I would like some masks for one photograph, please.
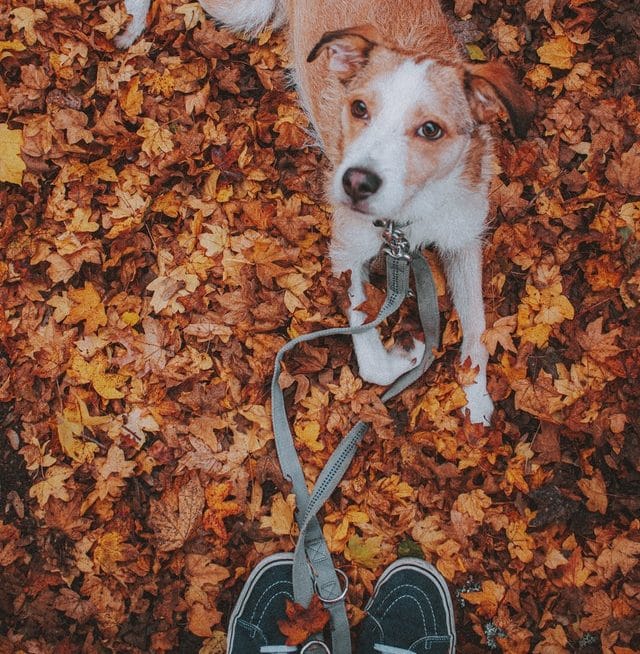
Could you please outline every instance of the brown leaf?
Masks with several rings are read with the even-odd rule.
[[[152,500],[150,514],[148,520],[149,524],[153,530],[158,549],[166,552],[178,549],[185,543],[193,529],[200,520],[204,506],[204,492],[196,476],[192,477],[176,491],[167,491],[161,500]]]

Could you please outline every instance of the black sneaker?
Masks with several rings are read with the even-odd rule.
[[[357,654],[450,654],[455,652],[456,638],[452,602],[445,580],[435,567],[419,559],[406,557],[396,560],[383,572],[365,609],[367,614],[362,623],[357,650]]]
[[[293,601],[293,590],[292,577],[293,553],[276,553],[262,560],[251,573],[244,586],[230,617],[227,642],[227,654],[279,654],[296,653],[313,654],[330,652],[325,644],[313,641],[299,647],[285,645],[286,638],[278,629],[278,621],[286,618],[285,606],[287,599]]]

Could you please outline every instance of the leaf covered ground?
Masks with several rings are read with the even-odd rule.
[[[217,29],[196,4],[167,0],[153,4],[152,29],[127,52],[116,51],[110,41],[128,19],[121,3],[110,0],[27,0],[0,6],[0,427],[0,652],[222,652],[228,614],[249,571],[264,555],[293,548],[293,498],[279,471],[270,424],[269,384],[275,352],[293,335],[344,323],[345,279],[333,279],[327,255],[331,211],[321,198],[322,163],[285,72],[287,57],[283,35],[267,33],[251,44]],[[487,308],[490,388],[498,409],[488,430],[463,421],[461,384],[472,373],[455,362],[460,333],[439,272],[437,276],[444,328],[439,357],[423,379],[385,409],[378,389],[359,381],[349,339],[315,342],[288,357],[284,381],[299,452],[308,480],[313,480],[340,438],[359,416],[373,425],[345,479],[324,510],[325,532],[337,562],[350,576],[349,611],[354,624],[380,570],[400,554],[420,555],[437,565],[454,591],[461,652],[640,652],[640,464],[639,419],[640,185],[640,13],[634,0],[459,0],[447,8],[461,17],[460,34],[473,58],[505,58],[538,104],[529,137],[515,141],[505,123],[497,127],[497,175],[491,192],[496,211],[486,241],[484,291]],[[418,330],[410,304],[384,330],[390,343]],[[373,307],[383,291],[370,288]]]

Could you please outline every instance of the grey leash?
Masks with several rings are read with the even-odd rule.
[[[276,355],[271,389],[272,405],[272,420],[277,452],[284,477],[291,482],[296,499],[296,518],[300,531],[295,550],[292,575],[295,602],[307,607],[314,594],[318,595],[330,614],[332,650],[328,649],[318,634],[302,650],[306,652],[332,652],[336,654],[351,654],[350,634],[345,605],[348,583],[345,572],[335,569],[316,514],[333,492],[348,468],[358,446],[370,426],[360,420],[336,447],[317,479],[313,491],[309,493],[287,418],[284,397],[279,381],[284,356],[298,344],[322,337],[359,334],[376,327],[397,310],[409,293],[409,271],[413,271],[420,319],[425,339],[425,349],[422,359],[410,370],[394,382],[380,398],[384,403],[401,392],[421,376],[433,360],[432,349],[438,345],[440,325],[436,291],[430,269],[422,255],[410,253],[408,243],[400,231],[387,223],[385,232],[386,246],[387,296],[375,320],[360,326],[333,328],[302,335],[285,344]]]

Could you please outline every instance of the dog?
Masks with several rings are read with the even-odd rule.
[[[366,317],[357,307],[365,301],[364,284],[368,278],[368,265],[381,249],[380,221],[390,219],[401,228],[413,249],[433,245],[439,253],[463,333],[460,357],[478,371],[473,382],[465,387],[470,421],[489,425],[493,410],[486,377],[488,353],[481,339],[485,326],[482,292],[482,241],[489,209],[488,191],[492,172],[492,141],[489,123],[507,114],[517,136],[525,136],[534,106],[505,64],[498,62],[468,63],[438,0],[262,0],[199,0],[204,10],[220,23],[237,32],[254,35],[270,23],[275,27],[287,25],[294,77],[301,100],[330,166],[326,191],[335,209],[330,254],[335,275],[351,270],[349,323],[361,325]],[[424,344],[416,340],[410,350],[397,345],[387,351],[375,329],[353,337],[361,378],[385,386],[413,367],[423,354]],[[150,0],[124,0],[133,20],[116,44],[127,47],[144,28]]]

